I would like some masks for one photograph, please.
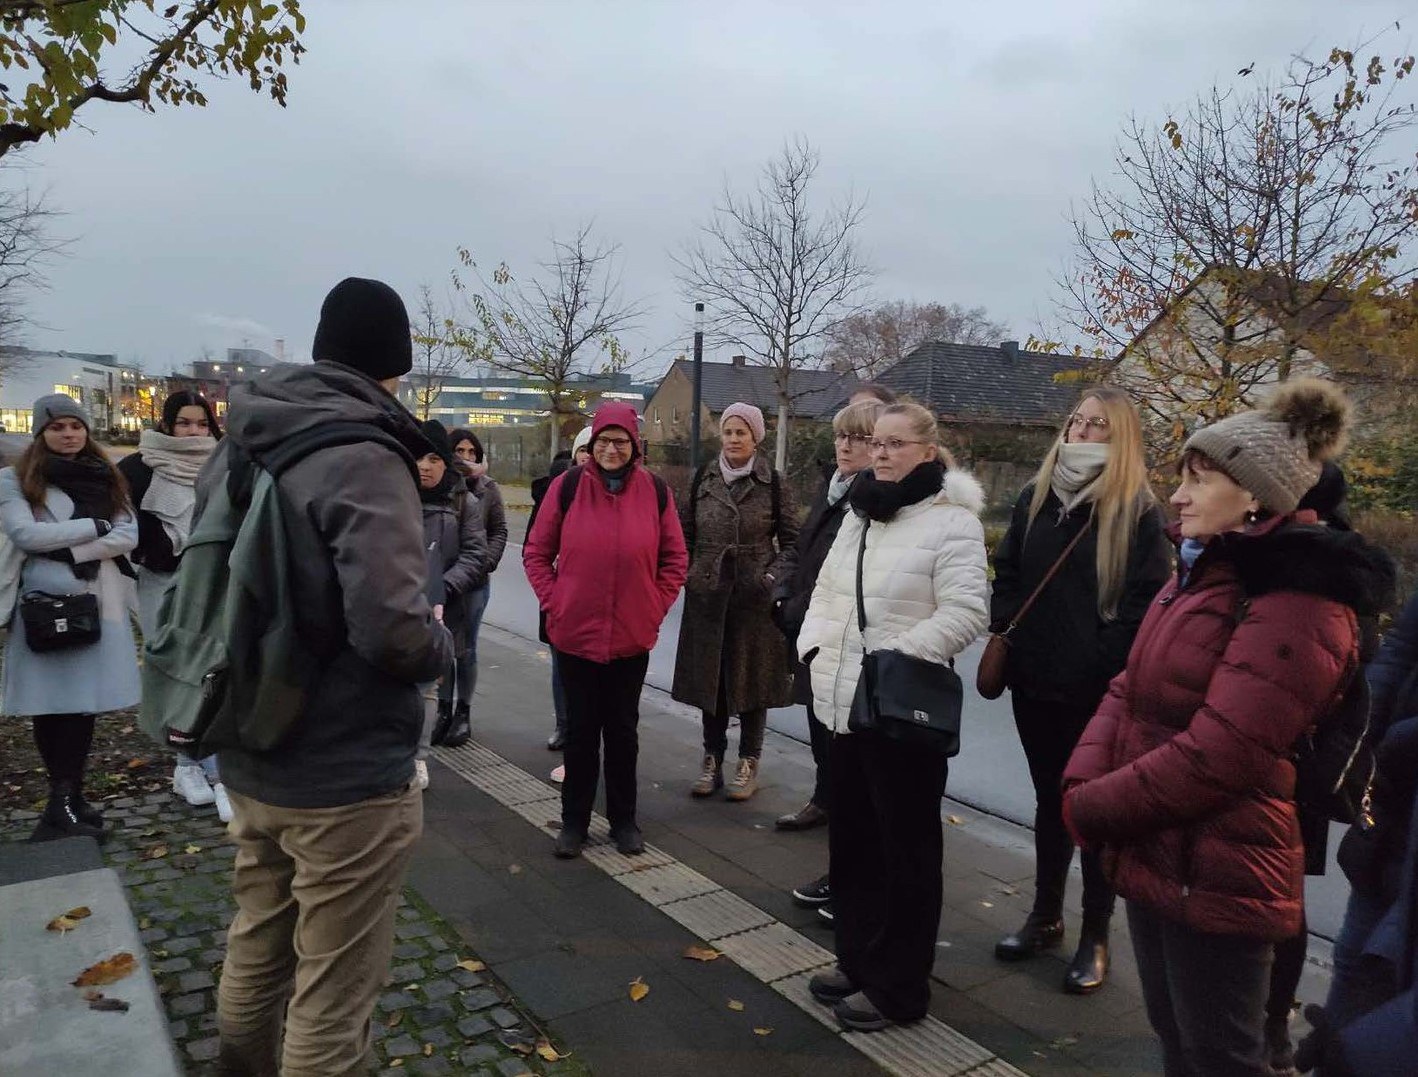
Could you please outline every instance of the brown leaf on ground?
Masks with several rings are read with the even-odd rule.
[[[741,1001],[734,999],[730,999],[727,1004],[729,1009],[736,1012],[741,1012],[745,1009],[744,1005]]]
[[[538,1041],[536,1048],[536,1053],[544,1060],[548,1062],[555,1062],[570,1057],[570,1053],[564,1054],[559,1053],[546,1039]]]
[[[518,1029],[505,1029],[498,1032],[497,1039],[503,1046],[521,1055],[531,1055],[536,1048],[537,1041]]]
[[[83,992],[81,997],[87,1002],[95,1001],[104,997],[103,993],[92,989],[90,989]]]
[[[473,959],[464,959],[458,962],[457,967],[473,973],[484,971],[487,967],[483,962]]]
[[[523,870],[521,866],[517,864],[511,864],[508,869],[510,874],[515,875],[522,873]]]
[[[157,844],[143,851],[140,857],[143,860],[152,860],[164,858],[169,854],[169,847],[165,844]]]
[[[688,947],[682,954],[683,958],[704,962],[711,962],[722,956],[720,952],[709,946],[695,944]]]
[[[55,918],[46,925],[46,930],[62,933],[72,930],[77,926],[78,922],[91,916],[91,910],[84,905],[70,910]]]
[[[131,770],[139,769],[148,765],[148,761],[141,758],[132,758],[127,763],[127,768]]]
[[[128,1012],[130,1004],[124,1000],[100,996],[98,999],[90,1000],[88,1006],[89,1010],[104,1012]]]
[[[644,983],[642,977],[638,977],[629,984],[629,996],[632,1001],[638,1002],[644,999],[649,993],[650,989],[648,985]]]
[[[191,855],[199,853],[202,851],[202,846],[193,843],[186,846],[184,850],[184,853]]]
[[[422,1054],[426,1057],[431,1056],[434,1052],[434,1047],[432,1043],[425,1043],[422,1048]]]
[[[137,969],[137,962],[131,953],[122,951],[85,969],[72,984],[79,987],[99,986],[114,983],[132,974]]]
[[[772,1027],[755,1027],[753,1030],[756,1036],[767,1036],[772,1034],[774,1030]]]
[[[964,824],[964,819],[957,815],[951,814],[947,816],[946,821],[951,825],[960,826]]]
[[[385,1021],[386,1027],[391,1028],[397,1027],[403,1019],[405,1010],[398,1010],[391,1014]]]

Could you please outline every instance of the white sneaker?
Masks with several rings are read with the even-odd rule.
[[[233,816],[233,809],[223,783],[218,782],[213,788],[214,800],[219,819],[224,823],[229,823]]]
[[[206,806],[214,803],[216,797],[200,765],[179,763],[173,773],[172,786],[174,793],[180,796],[191,806]]]
[[[421,760],[415,760],[415,774],[413,783],[415,788],[419,790],[424,790],[428,788],[430,782],[427,761]]]
[[[550,772],[550,779],[553,783],[560,784],[564,783],[565,773],[565,765],[559,765]]]

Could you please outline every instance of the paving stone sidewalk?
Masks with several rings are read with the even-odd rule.
[[[213,1073],[217,1047],[215,997],[225,949],[225,931],[235,908],[229,884],[235,848],[212,808],[194,809],[168,793],[108,801],[101,806],[115,832],[103,849],[104,862],[118,871],[146,946],[170,1022],[171,1034],[192,1077]],[[582,1075],[590,1072],[573,1054],[554,1063],[513,1049],[511,1042],[530,1052],[545,1035],[534,1016],[498,982],[444,921],[413,893],[406,891],[399,904],[393,965],[375,1014],[377,1072],[419,1074],[479,1074],[514,1077],[526,1074]],[[37,816],[31,810],[11,809],[0,813],[0,842],[23,841],[32,830]]]

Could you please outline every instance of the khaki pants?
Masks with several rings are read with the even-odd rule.
[[[422,794],[409,787],[392,794],[337,808],[301,809],[274,807],[230,791],[235,815],[229,829],[237,844],[233,890],[239,908],[231,925],[217,1003],[221,1047],[218,1072],[236,1077],[333,1077],[364,1072],[370,1043],[370,1018],[388,972],[392,950],[395,911],[407,863],[422,828]]]

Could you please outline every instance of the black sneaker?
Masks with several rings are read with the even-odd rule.
[[[554,854],[557,858],[566,859],[572,859],[580,856],[587,837],[587,832],[563,827],[555,839]]]
[[[810,908],[817,907],[827,904],[831,899],[829,877],[825,875],[810,883],[794,889],[792,895],[793,901],[801,906]]]
[[[830,903],[818,907],[817,912],[818,916],[829,924],[835,924],[834,913]]]
[[[883,1030],[895,1023],[876,1009],[863,993],[858,992],[843,999],[834,1005],[833,1012],[838,1022],[845,1030],[864,1032],[871,1032]]]
[[[618,852],[626,856],[642,855],[646,849],[641,832],[636,824],[631,823],[612,829],[610,836]]]
[[[857,989],[846,975],[837,967],[811,976],[808,987],[810,994],[819,1002],[825,1005],[832,1006],[851,995],[856,993]]]

